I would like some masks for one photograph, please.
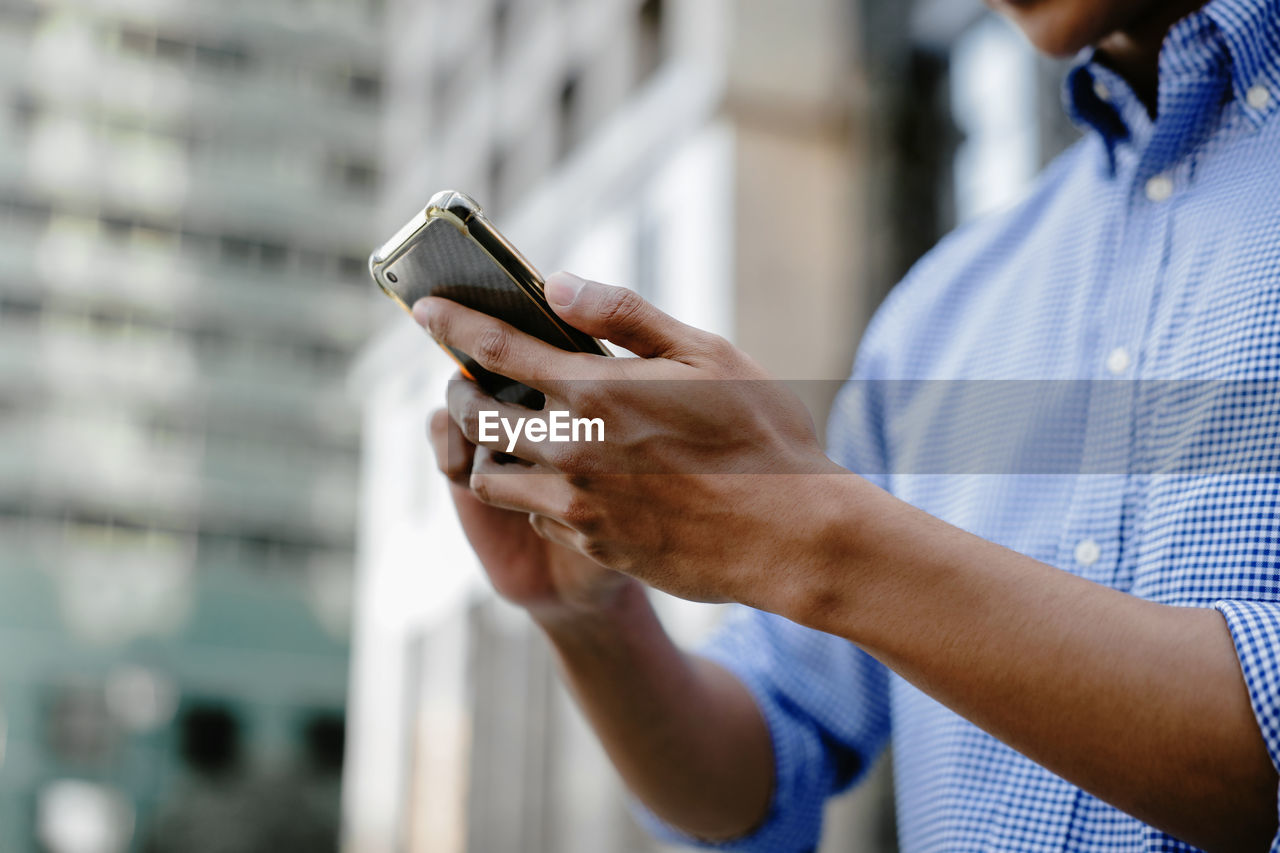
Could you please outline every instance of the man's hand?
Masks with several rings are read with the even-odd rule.
[[[548,623],[606,609],[614,604],[624,587],[635,582],[602,567],[569,548],[541,538],[531,525],[528,514],[487,505],[476,498],[469,485],[475,463],[485,464],[491,455],[487,448],[477,448],[467,441],[443,409],[432,414],[429,432],[439,467],[449,480],[451,495],[462,527],[498,594],[527,609],[539,622]],[[510,476],[546,477],[547,473],[512,463]]]
[[[629,291],[560,274],[548,280],[547,297],[560,316],[577,329],[627,348],[642,359],[612,359],[560,350],[483,314],[445,300],[428,298],[415,305],[415,315],[438,341],[470,354],[481,366],[544,392],[546,408],[605,422],[605,442],[539,443],[520,437],[511,453],[534,467],[499,462],[509,439],[482,440],[480,412],[496,412],[511,422],[540,414],[498,401],[467,381],[450,384],[449,414],[469,444],[480,448],[469,468],[469,493],[489,507],[533,515],[533,526],[543,538],[678,596],[698,600],[737,600],[778,609],[761,598],[788,594],[773,582],[812,573],[816,566],[824,506],[832,504],[820,478],[787,475],[843,472],[825,457],[805,407],[747,356],[722,339],[677,322]]]
[[[498,593],[528,610],[552,642],[568,684],[632,792],[665,821],[693,835],[709,839],[740,837],[764,817],[773,783],[772,747],[766,725],[748,691],[735,677],[712,662],[681,653],[665,633],[639,582],[604,568],[575,549],[537,535],[530,521],[549,534],[555,521],[479,500],[474,489],[488,496],[484,470],[501,470],[489,476],[524,481],[532,488],[555,488],[563,475],[473,445],[443,410],[432,415],[431,436],[440,469],[446,474],[461,524]]]

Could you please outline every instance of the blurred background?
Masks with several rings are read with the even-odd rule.
[[[63,853],[301,851],[658,851],[633,824],[614,775],[556,680],[545,648],[520,615],[493,599],[456,528],[423,433],[452,365],[370,284],[367,254],[444,187],[470,192],[535,264],[630,286],[685,321],[725,334],[784,379],[837,379],[847,374],[859,333],[879,300],[915,259],[952,226],[1017,200],[1040,165],[1075,138],[1058,105],[1061,68],[1038,60],[1012,30],[965,0],[0,0],[0,850]],[[895,849],[887,761],[864,787],[831,803],[823,851]],[[695,643],[725,611],[658,598],[674,634]],[[820,423],[830,400],[807,400]]]

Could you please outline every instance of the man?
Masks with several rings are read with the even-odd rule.
[[[762,370],[724,341],[675,322],[628,292],[560,274],[548,281],[548,299],[568,323],[641,355],[620,361],[560,352],[454,303],[426,299],[414,311],[435,337],[548,394],[548,407],[605,420],[605,444],[516,443],[516,465],[478,436],[479,411],[521,415],[465,383],[452,383],[448,411],[432,418],[433,437],[464,527],[499,593],[525,607],[556,649],[565,677],[657,833],[742,850],[808,850],[817,844],[824,798],[853,782],[893,734],[902,846],[906,850],[1280,849],[1276,836],[1280,711],[1280,488],[1273,469],[1181,467],[1113,476],[916,476],[900,470],[900,434],[873,399],[846,394],[835,404],[828,460],[799,404],[766,381]],[[1280,368],[1280,27],[1280,0],[1005,0],[997,4],[1042,50],[1059,56],[1089,49],[1068,80],[1069,106],[1089,135],[1050,167],[1024,204],[944,240],[890,297],[865,337],[854,373],[859,380],[1115,379],[1276,380]],[[697,656],[675,649],[649,608],[641,583],[692,599],[740,602],[753,608]],[[1273,405],[1237,411],[1230,400],[1172,445],[1182,461],[1211,457],[1225,443],[1266,452],[1280,443]],[[699,394],[672,393],[672,383],[621,380],[700,380]],[[1085,433],[1107,432],[1090,408]]]

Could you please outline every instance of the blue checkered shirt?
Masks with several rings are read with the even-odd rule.
[[[1215,0],[1173,28],[1160,56],[1158,119],[1154,123],[1124,81],[1087,55],[1066,80],[1066,102],[1086,137],[1053,163],[1018,207],[968,226],[941,242],[888,298],[864,338],[853,374],[856,379],[1255,379],[1280,381],[1280,0]],[[723,847],[750,851],[806,851],[817,846],[825,800],[855,782],[892,737],[900,840],[903,851],[1191,850],[1189,846],[1111,807],[1024,757],[919,691],[848,642],[761,612],[742,610],[720,630],[704,653],[736,673],[752,691],[767,721],[776,757],[776,786],[767,820],[750,836]],[[832,458],[941,519],[1061,569],[1160,603],[1217,609],[1229,625],[1260,730],[1274,763],[1280,757],[1280,474],[1198,469],[1161,475],[924,473],[895,470],[895,435],[865,394],[843,394],[836,402],[829,432]],[[1273,406],[1261,418],[1217,419],[1191,442],[1199,449],[1238,440],[1280,454],[1280,415]],[[642,812],[641,818],[664,839],[680,838]]]

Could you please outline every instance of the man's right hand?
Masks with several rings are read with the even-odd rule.
[[[593,615],[608,610],[626,587],[639,584],[630,578],[604,568],[575,551],[543,538],[537,528],[556,522],[484,503],[470,489],[471,469],[477,454],[488,454],[490,450],[472,445],[443,409],[430,416],[430,434],[438,465],[449,481],[451,496],[464,531],[498,594],[529,611],[537,621],[547,627],[581,615]],[[514,461],[509,464],[510,476],[544,476],[537,467]]]
[[[631,791],[661,819],[691,835],[707,839],[737,838],[764,819],[773,785],[773,753],[767,726],[751,695],[736,677],[710,661],[680,652],[665,633],[638,580],[607,570],[575,551],[542,538],[537,529],[550,521],[485,503],[470,488],[471,467],[487,450],[470,444],[444,410],[431,417],[430,432],[439,467],[449,478],[452,497],[465,532],[498,594],[525,608],[547,633],[569,687]],[[545,476],[536,468],[512,461],[510,476]]]

